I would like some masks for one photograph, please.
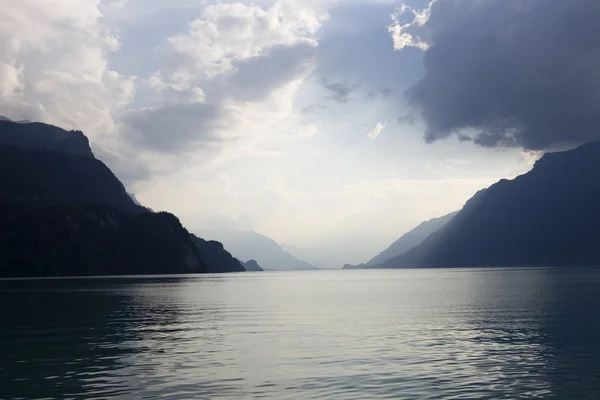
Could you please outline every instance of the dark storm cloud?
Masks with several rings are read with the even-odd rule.
[[[453,135],[485,147],[501,147],[521,146],[526,149],[541,150],[557,145],[574,144],[600,139],[600,0],[440,0],[432,6],[428,27],[432,30],[433,41],[424,58],[425,76],[406,92],[409,100],[421,114],[427,127],[426,140],[430,142]]]

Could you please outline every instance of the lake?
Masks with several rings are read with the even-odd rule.
[[[172,277],[0,281],[0,398],[104,398],[229,399],[252,398],[294,399],[561,398],[600,399],[600,270],[575,268],[569,269],[520,269],[349,271],[324,271]]]

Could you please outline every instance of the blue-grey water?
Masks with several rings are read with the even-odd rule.
[[[183,277],[18,281],[0,281],[0,398],[105,398],[228,399],[257,398],[287,399],[566,398],[600,399],[600,269],[564,269],[418,270],[386,271],[339,271],[241,274]]]

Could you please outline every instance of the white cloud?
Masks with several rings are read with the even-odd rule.
[[[11,96],[13,94],[23,90],[24,86],[23,77],[23,67],[16,65],[12,65],[2,61],[0,64],[0,96],[5,97]]]
[[[292,134],[291,137],[293,139],[312,138],[319,134],[319,130],[317,126],[314,124],[306,124],[308,125],[301,126],[294,129]]]
[[[395,50],[400,50],[406,47],[415,47],[426,51],[429,47],[429,39],[430,33],[426,25],[431,14],[431,9],[433,5],[438,0],[432,0],[425,9],[419,11],[403,3],[392,16],[393,23],[388,26],[388,30],[392,37]],[[402,19],[406,17],[406,14],[412,14],[413,20],[406,22]]]
[[[21,0],[17,2],[3,1],[0,16],[0,106],[4,113],[17,119],[43,120],[68,128],[84,129],[93,139],[97,133],[114,131],[113,114],[132,100],[134,92],[134,78],[121,75],[110,69],[106,54],[119,48],[118,40],[102,22],[102,15],[96,0],[63,0],[59,6],[52,0]]]
[[[219,156],[219,150],[225,150],[230,154],[241,148],[248,149],[272,134],[268,127],[292,116],[292,106],[296,93],[304,80],[315,67],[315,50],[318,44],[314,36],[321,25],[323,16],[296,1],[277,1],[269,7],[240,3],[211,5],[205,8],[197,19],[190,23],[187,30],[166,40],[167,47],[163,48],[165,61],[163,67],[149,76],[146,85],[154,99],[148,107],[130,112],[124,119],[124,134],[138,145],[157,153],[174,153],[184,149],[189,152],[201,151],[200,146],[211,145],[211,157]],[[170,123],[178,128],[169,129]]]
[[[538,160],[542,158],[545,152],[543,151],[534,151],[530,150],[530,151],[525,150],[521,152],[522,156],[526,165],[532,168]]]
[[[387,126],[387,122],[382,122],[384,123],[378,122],[380,123],[377,123],[374,129],[367,134],[367,137],[374,140],[375,139],[380,135]]]
[[[201,16],[190,24],[187,32],[169,38],[173,53],[179,57],[180,61],[171,72],[171,79],[183,81],[200,78],[205,80],[234,69],[234,63],[263,55],[267,50],[276,46],[291,46],[303,41],[316,45],[316,40],[312,37],[321,25],[320,17],[309,8],[301,6],[299,1],[279,1],[265,10],[257,5],[249,5],[241,3],[211,5],[204,10]]]

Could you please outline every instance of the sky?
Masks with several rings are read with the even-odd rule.
[[[226,227],[254,230],[281,242],[304,248],[325,248],[352,263],[365,262],[420,222],[456,211],[477,191],[503,178],[511,178],[529,170],[541,153],[597,139],[599,94],[600,2],[551,0],[261,0],[247,1],[171,0],[0,0],[0,114],[13,119],[30,119],[82,131],[90,138],[94,153],[112,169],[141,203],[155,210],[167,210],[177,215],[191,232]]]

